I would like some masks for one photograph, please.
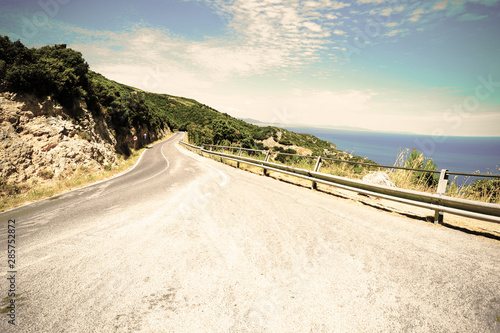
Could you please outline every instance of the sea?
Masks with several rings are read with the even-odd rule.
[[[291,127],[286,129],[299,133],[308,133],[335,144],[338,149],[369,159],[379,164],[393,166],[403,150],[416,148],[423,153],[425,157],[431,158],[437,166],[438,170],[447,169],[451,172],[500,174],[500,137],[462,137],[456,136],[438,137],[410,134],[401,134],[364,131],[329,129],[307,127]]]

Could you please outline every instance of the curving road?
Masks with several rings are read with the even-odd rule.
[[[5,312],[0,315],[0,332],[500,332],[500,243],[437,226],[392,215],[358,204],[239,170],[193,154],[174,144],[184,135],[179,134],[148,149],[134,169],[120,177],[1,214],[0,307],[4,309],[8,303],[7,223],[10,218],[16,220],[16,326],[9,324]]]

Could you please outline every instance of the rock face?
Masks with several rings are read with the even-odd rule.
[[[363,177],[362,181],[367,182],[373,184],[386,186],[391,187],[396,187],[387,174],[383,172],[374,172]]]
[[[262,141],[263,144],[268,147],[276,147],[276,146],[284,148],[290,148],[296,150],[298,155],[311,155],[312,153],[311,149],[300,147],[293,145],[289,146],[281,144],[275,141],[273,137],[272,136]],[[281,131],[277,132],[278,141],[280,140],[282,135]]]
[[[19,96],[9,93],[0,93],[0,181],[6,184],[14,184],[36,179],[42,181],[55,177],[63,177],[70,174],[79,167],[86,167],[90,169],[101,169],[105,166],[116,162],[116,140],[108,128],[104,119],[96,119],[83,103],[77,109],[78,117],[68,117],[62,110],[61,106],[49,98],[41,100],[31,96]]]

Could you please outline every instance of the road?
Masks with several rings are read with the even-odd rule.
[[[0,316],[0,332],[500,332],[500,242],[394,215],[325,194],[243,171],[191,153],[175,144],[183,134],[179,133],[148,149],[134,169],[120,177],[1,214],[0,245],[2,249],[0,295],[2,309],[8,304],[7,223],[10,218],[16,221],[15,326],[9,324],[5,313]]]

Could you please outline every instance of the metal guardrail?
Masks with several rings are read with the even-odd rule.
[[[304,158],[321,159],[321,161],[330,161],[368,166],[385,169],[396,169],[412,171],[439,174],[443,171],[438,170],[434,170],[411,168],[399,166],[391,165],[384,165],[372,163],[353,161],[324,157],[320,156],[306,155],[286,153],[279,151],[272,152],[267,149],[263,150],[255,149],[244,148],[235,146],[228,146],[212,145],[204,144],[201,148],[207,147],[214,148],[220,148],[224,151],[225,149],[240,150],[239,154],[240,156],[242,151],[250,151],[274,154],[279,155],[291,156],[295,156]],[[487,178],[500,178],[500,175],[486,174],[474,173],[454,172],[447,170],[446,174],[451,175],[472,177]]]
[[[447,181],[447,170],[440,171],[440,183],[438,186],[438,193],[434,194],[367,183],[360,180],[356,180],[327,174],[318,172],[321,163],[319,158],[313,171],[270,162],[268,161],[269,153],[264,161],[242,156],[237,156],[220,152],[209,150],[183,142],[180,143],[196,150],[201,154],[205,153],[211,156],[217,156],[223,159],[236,161],[239,168],[239,162],[263,168],[265,176],[271,171],[290,175],[312,181],[314,189],[316,183],[321,183],[356,192],[416,206],[430,209],[435,211],[435,223],[439,223],[443,221],[443,212],[454,214],[497,223],[500,223],[500,205],[444,196],[444,191]]]

